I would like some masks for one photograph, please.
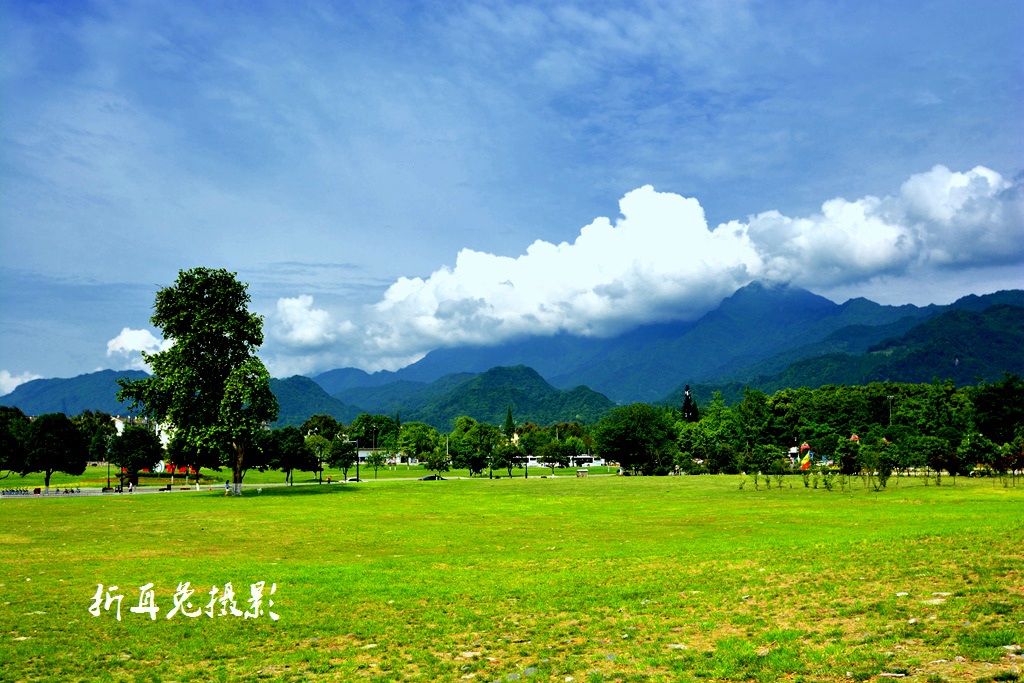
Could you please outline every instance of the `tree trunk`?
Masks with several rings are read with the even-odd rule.
[[[242,467],[245,451],[244,447],[237,443],[233,444],[236,452],[233,466],[233,479],[232,496],[241,496],[242,477],[243,475]]]

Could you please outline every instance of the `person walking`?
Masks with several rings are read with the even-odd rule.
[[[229,480],[225,480],[225,496],[228,496],[230,493],[230,487]]]

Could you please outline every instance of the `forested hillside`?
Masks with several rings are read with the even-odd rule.
[[[504,420],[509,406],[520,421],[527,421],[545,425],[561,421],[596,422],[614,405],[609,399],[585,387],[563,392],[552,387],[535,370],[522,366],[494,368],[460,383],[432,398],[424,405],[405,413],[410,418],[432,425],[441,430],[450,430],[458,417],[468,416],[480,422],[499,424]]]
[[[309,378],[302,376],[294,376],[285,380],[270,379],[270,387],[278,401],[279,409],[278,420],[272,424],[277,427],[290,426],[298,427],[313,414],[325,414],[345,423],[351,422],[363,411],[328,395],[323,389]]]
[[[146,372],[134,370],[115,371],[111,370],[103,370],[71,378],[41,379],[31,381],[17,387],[14,392],[0,398],[0,405],[15,406],[28,415],[36,415],[58,412],[74,415],[90,410],[113,414],[126,414],[128,408],[117,400],[118,387],[117,379],[125,377],[134,380],[149,377]]]
[[[814,387],[829,384],[861,385],[876,381],[929,382],[933,379],[951,380],[958,385],[976,383],[980,380],[995,381],[1005,372],[1024,374],[1024,308],[1002,305],[989,308],[983,312],[950,311],[910,329],[903,336],[888,339],[870,347],[865,354],[828,354],[795,362],[784,371],[773,376],[759,378],[750,384],[766,390],[804,386]]]
[[[959,386],[998,381],[1004,372],[1024,374],[1024,307],[1011,302],[1022,300],[1022,291],[966,298],[949,307],[883,307],[860,298],[839,306],[799,289],[751,286],[740,291],[696,324],[648,326],[610,340],[590,340],[580,347],[564,336],[553,340],[554,356],[576,368],[559,374],[556,382],[530,366],[493,367],[478,373],[450,373],[428,382],[408,377],[426,371],[430,363],[395,373],[368,373],[352,369],[335,370],[312,379],[299,376],[270,382],[281,409],[275,426],[302,424],[312,414],[327,414],[345,423],[361,413],[399,415],[447,430],[461,415],[491,423],[500,422],[510,404],[522,419],[541,424],[570,421],[594,424],[616,403],[588,385],[559,385],[569,376],[587,376],[628,396],[644,396],[648,403],[680,405],[686,384],[700,403],[707,403],[717,390],[728,403],[739,402],[747,386],[770,394],[790,387],[817,387],[830,384],[865,385],[875,382],[930,383],[934,378]],[[89,409],[123,415],[128,409],[116,400],[118,377],[141,378],[145,372],[108,370],[69,379],[34,380],[0,399],[0,404],[18,407],[30,416],[57,411],[72,415]],[[685,369],[699,366],[720,369],[699,382],[689,378]],[[543,343],[537,339],[508,347],[520,353],[540,353]],[[480,350],[475,363],[497,352]],[[572,357],[571,349],[581,350],[582,356]],[[324,389],[328,386],[339,389],[332,394]]]
[[[472,346],[434,350],[414,364],[393,373],[381,372],[371,375],[351,368],[331,371],[313,378],[330,394],[356,405],[355,393],[365,388],[381,388],[401,380],[427,385],[450,373],[480,373],[494,367],[531,366],[555,388],[566,389],[585,385],[617,402],[659,401],[682,384],[758,383],[760,379],[782,374],[795,363],[832,354],[859,355],[887,339],[898,338],[924,322],[949,311],[980,312],[994,305],[1024,306],[1024,291],[1016,290],[963,298],[947,306],[884,306],[859,297],[839,305],[799,287],[753,283],[740,289],[696,322],[667,322],[641,326],[609,338],[577,337],[563,333],[548,337],[529,337],[494,346]],[[875,378],[865,369],[859,374],[842,375],[843,365],[861,361],[825,358],[821,374],[832,370],[833,377],[816,377],[807,369],[807,382],[812,386],[860,377]],[[397,406],[398,400],[389,400],[388,405]],[[797,373],[791,381],[803,381]]]

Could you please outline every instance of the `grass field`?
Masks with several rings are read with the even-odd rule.
[[[107,485],[108,468],[102,466],[87,467],[83,475],[73,476],[58,472],[52,474],[50,482],[51,488],[101,488]],[[365,481],[416,478],[433,473],[421,465],[409,465],[401,464],[392,469],[382,468],[376,472],[366,465],[360,466],[359,477]],[[244,486],[281,485],[286,483],[285,474],[277,470],[260,471],[250,470],[245,473]],[[44,474],[36,472],[23,477],[15,474],[0,480],[0,489],[32,489],[44,486]],[[326,468],[321,474],[295,471],[293,479],[296,485],[321,481],[325,483],[329,475],[335,483],[345,478],[345,473],[339,469]],[[204,487],[216,486],[231,478],[231,471],[224,468],[220,470],[201,470],[201,481]],[[564,476],[574,476],[574,468],[555,469],[531,467],[527,477]],[[158,476],[142,476],[139,481],[140,487],[159,487],[171,483],[171,477],[165,474]],[[442,473],[445,478],[470,478],[470,471],[463,469]],[[596,474],[616,473],[618,467],[588,467],[589,472]],[[173,481],[176,488],[185,485],[185,474],[177,474]],[[118,484],[116,468],[111,467],[109,474],[112,486]],[[512,468],[513,477],[524,477],[524,469]],[[507,469],[493,471],[495,477],[508,477]],[[347,471],[347,477],[356,478],[356,470],[354,466]],[[194,477],[190,476],[187,481],[194,485]]]
[[[613,477],[426,482],[384,481],[360,485],[271,487],[233,499],[218,492],[0,500],[0,680],[461,680],[654,681],[697,680],[818,681],[887,680],[902,673],[908,680],[1024,680],[1024,640],[1024,487],[1005,488],[993,480],[944,482],[941,487],[904,479],[877,493],[860,484],[848,491],[804,488],[798,477],[771,491],[740,487],[740,476],[650,478]],[[233,583],[241,612],[249,609],[250,583],[276,583],[271,617],[167,617],[180,583],[190,582],[192,610],[205,608],[212,586]],[[90,614],[98,584],[120,586],[122,621],[116,619],[117,602]],[[153,584],[158,618],[129,611],[148,582]]]

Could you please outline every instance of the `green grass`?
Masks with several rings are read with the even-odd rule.
[[[82,475],[73,476],[58,472],[51,475],[50,488],[101,488],[106,486],[108,473],[106,466],[88,467]],[[382,468],[375,473],[371,467],[362,465],[358,476],[365,481],[415,478],[434,473],[427,470],[421,465],[400,465],[393,469]],[[14,474],[0,480],[0,489],[32,489],[43,486],[45,479],[43,473],[30,473],[24,477]],[[244,485],[285,484],[285,474],[277,470],[260,471],[248,470],[244,477]],[[296,485],[326,481],[329,475],[335,483],[345,478],[342,470],[326,468],[321,475],[309,472],[294,471],[294,481]],[[575,477],[575,468],[549,469],[531,467],[528,474],[529,478]],[[231,478],[230,470],[223,468],[219,470],[201,470],[201,482],[205,486],[223,485],[224,481]],[[140,486],[161,487],[171,482],[170,475],[140,477]],[[469,470],[456,470],[443,473],[444,478],[470,478]],[[618,469],[613,467],[588,467],[590,474],[614,474]],[[184,486],[185,478],[182,473],[174,477],[174,487]],[[111,485],[117,485],[117,468],[110,467]],[[513,478],[522,478],[526,472],[520,468],[513,468]],[[503,469],[492,472],[495,477],[507,478],[508,472]],[[353,466],[346,475],[353,479],[357,474]],[[187,479],[194,485],[194,475]],[[487,478],[489,474],[485,471],[482,478]]]
[[[214,493],[0,500],[0,680],[502,680],[514,673],[526,680],[625,681],[873,681],[881,672],[906,673],[911,680],[1015,680],[1023,663],[1003,646],[1024,644],[1024,575],[1022,558],[1024,490],[961,479],[954,488],[903,481],[876,494],[859,485],[847,492],[789,488],[754,491],[737,477],[616,478],[612,477],[379,483],[356,486],[268,487],[236,499]],[[281,620],[166,616],[179,582],[190,582],[200,606],[211,588],[232,581],[244,611],[250,583],[277,583],[274,608]],[[94,618],[88,611],[98,584],[121,586],[122,622],[111,611]],[[158,620],[127,611],[138,602],[138,586],[154,582]]]

